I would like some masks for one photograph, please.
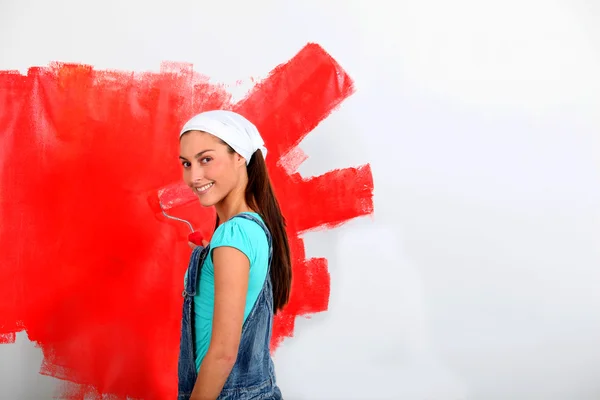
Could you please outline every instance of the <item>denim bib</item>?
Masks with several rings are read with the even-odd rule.
[[[240,343],[236,361],[217,400],[282,400],[282,395],[276,383],[274,367],[269,348],[272,330],[273,316],[273,296],[270,270],[272,255],[272,242],[270,233],[262,221],[249,214],[238,214],[233,218],[244,218],[255,222],[261,226],[267,236],[269,248],[269,264],[264,285],[251,311],[243,325]],[[184,298],[181,329],[180,350],[178,365],[178,400],[184,400],[189,399],[197,378],[194,349],[194,299],[198,286],[198,277],[203,264],[210,250],[210,244],[206,248],[199,246],[193,250],[188,267],[188,275],[183,294]]]

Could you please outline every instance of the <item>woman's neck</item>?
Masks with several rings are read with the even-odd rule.
[[[219,203],[215,205],[215,207],[220,223],[222,223],[230,219],[234,216],[242,212],[250,212],[253,210],[246,204],[244,193],[236,193],[232,192]]]

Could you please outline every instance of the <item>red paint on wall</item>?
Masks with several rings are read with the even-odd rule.
[[[74,390],[63,393],[65,399],[100,398],[103,393],[147,399],[171,398],[175,395],[182,280],[189,256],[186,225],[162,219],[147,204],[147,194],[182,179],[177,159],[179,127],[194,113],[215,108],[230,108],[244,114],[258,126],[270,151],[266,161],[287,222],[293,258],[294,279],[290,304],[275,320],[273,348],[286,336],[292,336],[295,317],[327,310],[330,286],[326,259],[306,259],[301,233],[311,229],[336,226],[349,219],[372,213],[373,182],[369,165],[333,171],[307,180],[280,162],[322,120],[353,91],[352,81],[339,65],[318,45],[309,44],[288,62],[277,67],[240,102],[233,105],[226,89],[193,72],[190,64],[164,64],[160,73],[133,73],[95,70],[87,65],[61,64],[31,68],[25,76],[15,72],[0,72],[0,250],[1,257],[0,280],[0,344],[13,341],[15,332],[26,329],[29,339],[38,343],[44,354],[43,373],[81,384]],[[215,212],[194,203],[172,210],[173,214],[190,220],[209,238]]]

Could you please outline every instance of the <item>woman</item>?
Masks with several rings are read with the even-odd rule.
[[[276,383],[273,364],[269,350],[273,317],[288,301],[291,283],[290,254],[284,219],[270,183],[264,159],[267,153],[264,143],[256,127],[244,117],[231,111],[218,110],[201,113],[187,122],[180,133],[180,158],[183,169],[183,179],[196,194],[204,207],[215,206],[217,214],[216,227],[210,242],[194,248],[186,274],[178,378],[178,399],[282,399],[281,393]]]

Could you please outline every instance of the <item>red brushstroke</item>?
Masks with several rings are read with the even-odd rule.
[[[333,171],[319,177],[304,179],[294,170],[305,157],[295,148],[304,137],[354,90],[351,79],[319,45],[308,44],[290,61],[277,67],[240,102],[234,105],[224,88],[193,72],[190,64],[164,64],[160,73],[132,73],[94,70],[90,65],[59,64],[30,68],[26,76],[10,71],[0,72],[0,249],[2,264],[0,271],[0,343],[14,342],[14,333],[25,329],[30,340],[37,342],[44,352],[43,373],[80,384],[62,394],[69,399],[98,398],[108,392],[120,398],[171,399],[176,391],[176,368],[179,336],[182,278],[189,256],[186,226],[158,217],[147,203],[147,195],[180,180],[177,134],[180,126],[192,115],[206,109],[229,108],[244,114],[258,126],[270,151],[266,161],[287,222],[293,258],[294,278],[291,300],[285,311],[276,317],[272,347],[293,333],[295,316],[327,310],[330,286],[326,259],[306,259],[301,234],[306,230],[336,226],[354,217],[372,213],[373,182],[369,165]],[[189,219],[209,239],[215,212],[193,203],[172,210],[172,214]]]

